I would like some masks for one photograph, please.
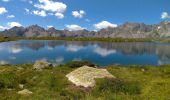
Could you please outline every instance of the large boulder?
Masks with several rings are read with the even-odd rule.
[[[48,69],[53,67],[53,65],[49,63],[45,60],[38,60],[38,62],[37,60],[33,66],[34,69],[40,71],[43,69]]]
[[[105,69],[95,68],[87,66],[82,66],[84,67],[81,67],[77,69],[66,75],[66,76],[68,79],[70,81],[77,86],[82,86],[86,88],[89,87],[93,87],[95,84],[95,79],[98,78],[116,78]]]

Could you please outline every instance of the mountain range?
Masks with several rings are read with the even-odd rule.
[[[28,27],[14,27],[0,32],[0,35],[11,37],[11,36],[14,37],[101,37],[108,38],[106,37],[115,38],[119,37],[124,38],[166,38],[170,37],[170,22],[160,22],[159,24],[147,25],[143,23],[131,23],[127,22],[114,28],[110,27],[106,28],[107,29],[102,29],[98,31],[89,31],[84,29],[84,30],[75,31],[63,30],[58,30],[53,27],[52,27],[48,29],[43,28],[37,25],[32,25]]]

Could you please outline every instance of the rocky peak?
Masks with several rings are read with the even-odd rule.
[[[57,30],[53,27],[50,28],[46,30],[45,29],[41,27],[36,24],[25,28],[23,27],[14,27],[12,28],[1,32],[1,34],[8,36],[17,36],[34,37],[41,37],[46,36],[59,37],[109,37],[116,38],[114,37],[131,38],[137,38],[154,37],[156,36],[161,37],[169,37],[170,35],[170,22],[165,22],[165,21],[158,24],[148,25],[147,25],[143,23],[132,23],[126,22],[125,24],[119,25],[120,26],[114,28],[110,27],[106,28],[107,29],[102,29],[97,32],[93,31],[89,31],[85,29],[83,30],[76,31],[62,30]]]
[[[45,29],[41,27],[36,24],[37,25],[32,25],[26,28],[28,30],[36,30],[45,31]]]

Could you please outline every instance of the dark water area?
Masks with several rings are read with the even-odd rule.
[[[40,40],[20,40],[18,41],[4,42],[0,43],[0,64],[18,64],[29,63],[33,63],[37,60],[45,59],[51,63],[62,64],[75,60],[83,60],[90,61],[94,63],[102,66],[116,64],[124,64],[122,65],[132,64],[153,65],[170,64],[170,44],[166,43],[149,43],[145,42],[129,43],[116,43],[100,42],[96,42],[74,41],[62,41],[44,40],[46,41]]]

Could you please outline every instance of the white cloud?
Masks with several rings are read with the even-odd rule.
[[[47,28],[51,28],[55,26],[49,25],[48,24]]]
[[[86,29],[78,25],[73,25],[75,24],[71,25],[66,25],[66,29],[70,31],[76,31]]]
[[[63,19],[64,17],[65,16],[61,13],[56,13],[55,16],[59,19]]]
[[[32,10],[31,12],[30,9],[27,8],[23,9],[25,10],[26,14],[33,14]]]
[[[15,26],[19,27],[23,26],[18,22],[8,22],[7,25],[11,28]]]
[[[27,8],[23,9],[27,12],[25,13],[29,13],[31,11]]]
[[[100,22],[96,24],[94,24],[94,27],[97,29],[102,29],[110,27],[117,27],[117,24],[113,24],[107,21],[104,21]]]
[[[76,18],[80,18],[84,17],[85,13],[85,11],[83,10],[79,10],[81,11],[72,11],[72,15]]]
[[[6,9],[7,8],[1,7],[0,8],[0,15],[8,12]]]
[[[0,60],[0,65],[10,64],[9,63],[9,62],[2,60]]]
[[[33,13],[34,14],[39,16],[46,17],[47,15],[45,11],[44,10],[38,11],[39,10],[34,10]]]
[[[86,22],[90,22],[90,20],[89,19],[85,19]]]
[[[163,19],[167,19],[170,18],[170,17],[167,12],[163,12],[161,15],[162,20]]]
[[[109,56],[107,55],[113,54],[117,52],[116,50],[108,50],[104,48],[98,47],[93,51],[96,53],[104,57]]]
[[[34,6],[40,9],[42,9],[48,11],[57,12],[61,13],[65,12],[65,11],[67,7],[67,5],[61,2],[55,2],[51,0],[39,0],[40,3],[39,4],[35,4]]]
[[[1,27],[0,25],[0,30],[4,30],[9,28],[2,26]]]
[[[12,15],[8,15],[7,18],[14,18],[16,16]]]
[[[10,29],[11,28],[17,26],[17,27],[21,27],[22,25],[18,22],[9,22],[8,21],[7,26],[0,26],[0,30]]]
[[[1,0],[4,2],[9,2],[11,0]]]
[[[29,0],[31,1],[27,1],[31,4],[33,4],[33,1]]]

